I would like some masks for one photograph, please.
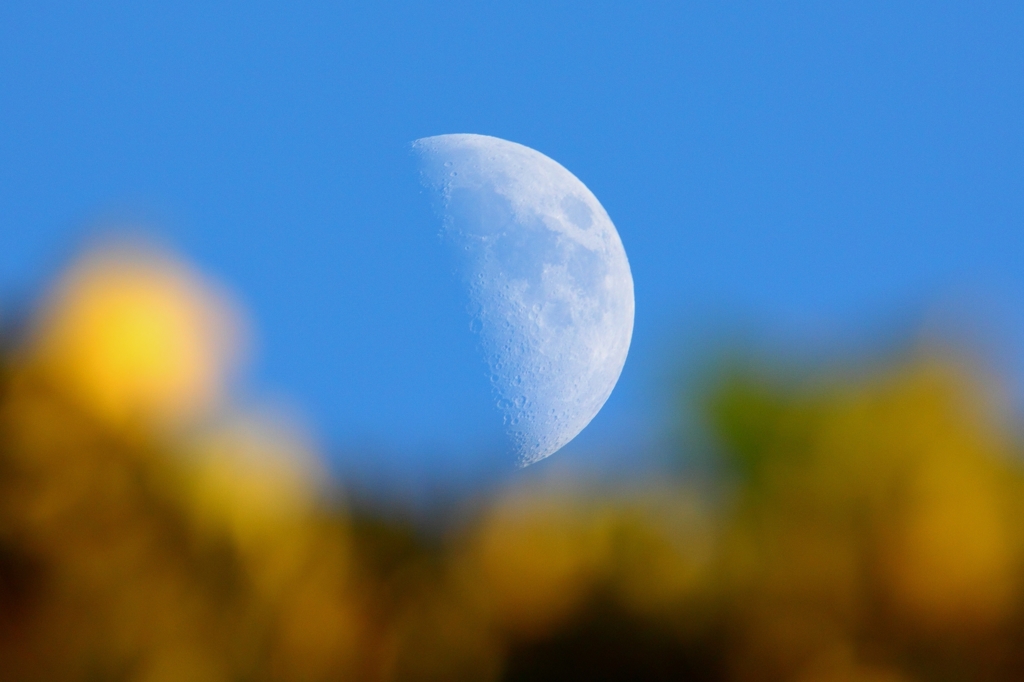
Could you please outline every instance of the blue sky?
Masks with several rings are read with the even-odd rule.
[[[339,464],[352,452],[376,453],[363,467],[401,470],[446,458],[466,462],[480,446],[481,395],[468,385],[473,372],[444,275],[427,255],[435,227],[415,180],[408,144],[421,136],[457,132],[487,133],[531,146],[559,161],[588,185],[615,220],[631,263],[636,289],[636,324],[630,358],[612,400],[570,448],[579,453],[616,444],[623,457],[656,436],[664,424],[669,368],[696,358],[723,329],[739,329],[752,340],[802,353],[869,346],[890,331],[935,317],[984,330],[996,365],[1019,395],[1024,369],[1024,4],[1007,2],[423,3],[59,3],[6,0],[0,14],[0,302],[31,297],[98,225],[136,220],[234,291],[252,314],[258,342],[249,391],[254,400],[285,400],[306,414]]]

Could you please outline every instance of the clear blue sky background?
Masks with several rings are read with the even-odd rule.
[[[112,218],[145,218],[162,238],[232,289],[253,313],[258,342],[251,389],[255,396],[283,396],[304,411],[342,467],[352,452],[375,452],[359,466],[402,471],[472,452],[479,444],[480,391],[470,388],[461,323],[428,247],[434,226],[416,185],[407,144],[422,136],[454,132],[489,133],[534,147],[565,165],[595,191],[619,229],[634,271],[637,310],[633,347],[619,386],[605,409],[572,447],[580,452],[619,443],[623,458],[662,429],[668,368],[691,357],[723,327],[741,328],[753,339],[803,353],[864,345],[937,309],[989,331],[998,365],[1019,392],[1024,338],[1024,3],[1009,2],[419,3],[281,2],[69,3],[5,0],[0,11],[0,292],[8,303],[35,293],[93,228]]]

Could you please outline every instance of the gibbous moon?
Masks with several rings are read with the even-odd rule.
[[[422,138],[412,144],[421,161],[423,185],[434,191],[443,217],[442,239],[456,254],[459,272],[467,288],[471,329],[477,333],[498,409],[501,413],[510,448],[520,466],[526,466],[553,454],[576,436],[596,416],[616,385],[628,353],[634,321],[633,281],[623,245],[606,211],[583,183],[554,160],[526,146],[493,137],[473,134],[453,134]]]

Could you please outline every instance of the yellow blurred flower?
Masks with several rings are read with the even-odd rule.
[[[692,598],[708,591],[716,548],[710,511],[704,507],[695,491],[648,483],[643,490],[611,502],[601,515],[611,539],[611,584],[623,606],[633,613],[656,616],[686,608]]]
[[[323,485],[317,479],[323,476],[310,446],[297,430],[286,426],[265,415],[235,419],[198,438],[192,448],[191,505],[199,525],[210,535],[224,534],[243,552],[262,587],[271,591],[279,589],[300,566],[309,553],[314,526],[311,522]]]
[[[152,251],[123,247],[97,251],[85,257],[64,276],[49,298],[37,326],[36,355],[74,393],[83,406],[102,418],[119,425],[135,418],[176,426],[210,409],[223,394],[226,378],[240,347],[240,317],[224,296],[183,264]]]
[[[488,601],[498,622],[511,631],[523,635],[536,636],[548,631],[568,618],[588,595],[595,579],[604,567],[609,555],[608,535],[600,524],[595,524],[591,512],[567,491],[557,489],[546,494],[520,494],[511,496],[495,505],[481,526],[476,545],[476,560]]]
[[[910,482],[903,509],[889,535],[887,546],[888,579],[893,600],[926,627],[946,626],[991,625],[1011,614],[1016,607],[1015,599],[1019,584],[1019,542],[1007,502],[1007,490],[990,461],[940,456],[922,463]]]

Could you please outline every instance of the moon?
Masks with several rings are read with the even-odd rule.
[[[609,216],[592,192],[560,163],[531,148],[499,138],[474,134],[451,134],[417,139],[412,146],[420,161],[422,184],[432,192],[442,219],[441,240],[455,254],[457,272],[466,288],[471,330],[476,334],[511,452],[519,466],[527,466],[553,454],[583,431],[607,401],[621,374],[630,345],[634,320],[633,280],[623,244]]]

